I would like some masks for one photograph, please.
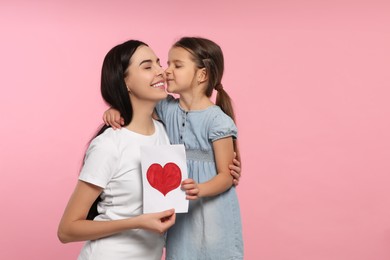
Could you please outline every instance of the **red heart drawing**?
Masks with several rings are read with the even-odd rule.
[[[180,186],[182,176],[181,175],[181,171],[179,167],[174,163],[170,162],[163,167],[159,164],[155,163],[149,166],[147,173],[147,179],[151,186],[162,193],[164,196],[171,191],[175,189]]]

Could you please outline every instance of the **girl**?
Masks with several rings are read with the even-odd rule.
[[[58,229],[58,237],[62,243],[77,241],[88,240],[81,251],[78,259],[91,259],[98,260],[119,259],[160,260],[164,243],[163,234],[175,221],[175,216],[174,210],[169,210],[159,213],[142,215],[142,185],[140,155],[139,149],[141,145],[155,145],[170,144],[163,125],[152,118],[152,114],[156,103],[167,97],[163,75],[163,71],[155,54],[146,44],[139,41],[131,40],[117,46],[108,52],[103,63],[101,79],[101,92],[104,99],[109,105],[117,109],[123,115],[125,127],[118,131],[114,131],[106,126],[101,129],[88,148],[78,182],[65,210]],[[101,199],[97,206],[98,214],[93,221],[86,219],[91,206],[99,195]]]
[[[165,124],[170,140],[172,144],[184,144],[186,148],[188,170],[190,179],[183,181],[182,186],[184,190],[190,189],[195,186],[198,193],[187,193],[190,200],[190,208],[188,214],[178,214],[176,224],[167,232],[166,253],[168,260],[214,259],[243,259],[243,246],[239,205],[235,189],[232,185],[232,177],[229,173],[229,164],[233,159],[233,151],[235,150],[239,159],[239,154],[234,142],[237,136],[237,129],[234,123],[234,115],[230,100],[221,83],[224,67],[223,53],[217,44],[207,39],[192,37],[184,37],[174,44],[168,55],[168,67],[165,72],[168,92],[179,94],[180,98],[176,99],[171,96],[157,104],[156,109],[157,115]],[[107,118],[120,118],[113,110],[108,110],[104,117],[107,123]],[[210,98],[214,89],[218,91],[215,106]]]

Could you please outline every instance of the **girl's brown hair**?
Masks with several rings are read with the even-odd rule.
[[[212,41],[211,40],[199,37],[183,37],[174,44],[173,47],[179,47],[185,49],[191,53],[195,63],[198,68],[205,68],[208,80],[208,84],[206,88],[206,96],[211,97],[213,90],[217,90],[216,100],[216,104],[221,108],[223,112],[229,116],[235,121],[235,115],[232,104],[232,100],[228,94],[223,88],[221,81],[223,76],[224,68],[224,60],[223,53],[219,45]],[[237,142],[234,139],[234,150],[236,151],[238,160],[240,160]]]

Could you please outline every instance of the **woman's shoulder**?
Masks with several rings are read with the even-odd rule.
[[[86,152],[86,157],[88,157],[94,155],[94,157],[99,156],[103,158],[104,157],[108,157],[117,158],[119,154],[119,144],[118,139],[116,136],[118,135],[115,131],[110,128],[104,131],[104,132],[92,139],[90,143]]]
[[[153,119],[153,121],[156,127],[160,130],[161,129],[165,129],[164,123],[160,120]]]
[[[113,147],[117,146],[118,141],[122,138],[122,135],[123,129],[120,129],[114,130],[110,127],[104,131],[104,132],[92,139],[91,144],[92,145],[104,147]]]

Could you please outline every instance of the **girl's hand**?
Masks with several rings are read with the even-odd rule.
[[[199,189],[198,184],[195,180],[191,179],[187,179],[183,181],[181,185],[181,189],[185,191],[186,195],[186,199],[191,200],[195,200],[199,198]]]
[[[156,213],[151,213],[145,214],[138,216],[140,224],[140,228],[161,234],[162,234],[166,231],[175,223],[176,215],[174,209],[170,209],[162,212]]]
[[[239,180],[241,177],[241,163],[235,158],[237,157],[236,153],[234,153],[235,157],[233,160],[233,165],[229,165],[230,173],[233,177],[233,185],[236,186],[239,184]]]
[[[123,124],[124,126],[124,120],[120,115],[119,111],[113,108],[109,108],[111,109],[106,110],[103,115],[103,119],[104,123],[108,126],[110,125],[114,130],[116,129],[120,129]]]

